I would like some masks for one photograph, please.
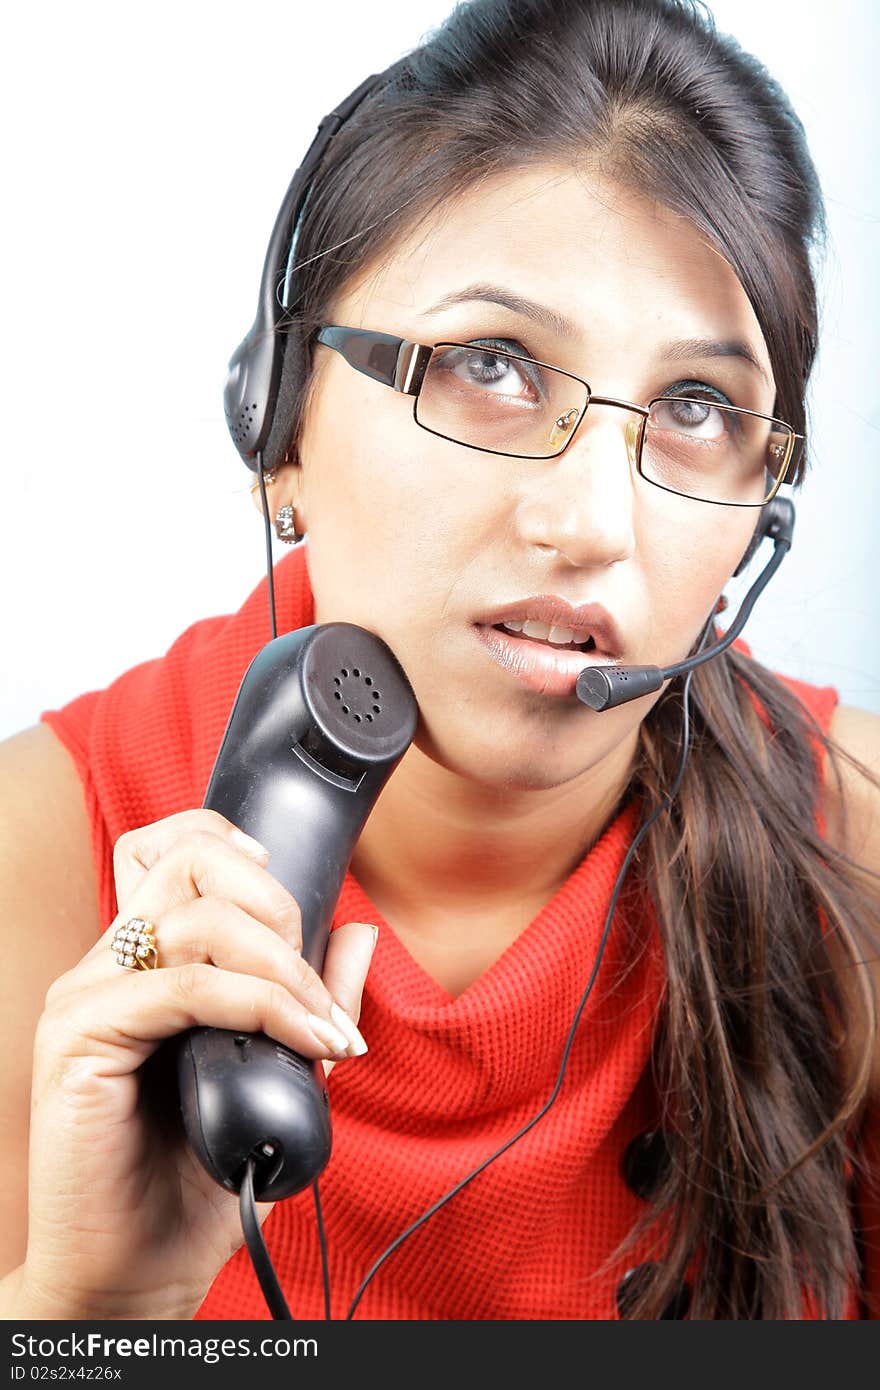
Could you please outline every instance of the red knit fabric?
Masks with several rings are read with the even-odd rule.
[[[336,1317],[343,1316],[363,1276],[396,1235],[536,1113],[553,1089],[567,1032],[590,973],[612,890],[636,825],[638,805],[630,801],[550,901],[503,955],[458,998],[452,997],[419,967],[349,872],[333,922],[374,921],[381,930],[364,997],[360,1026],[371,1048],[366,1057],[337,1065],[329,1081],[334,1129],[333,1155],[321,1182]],[[621,1156],[631,1138],[655,1125],[658,1111],[647,1068],[664,967],[651,903],[623,893],[593,993],[582,1017],[561,1093],[546,1117],[398,1250],[371,1281],[356,1316],[389,1319],[617,1319],[615,1292],[624,1271],[657,1254],[648,1239],[600,1278],[595,1273],[645,1209],[621,1175]],[[238,686],[252,657],[270,637],[265,579],[235,615],[200,621],[183,633],[164,657],[135,667],[106,688],[41,715],[71,751],[85,787],[103,923],[116,915],[111,849],[122,832],[201,804]],[[323,1317],[321,1270],[312,1196],[307,1192],[277,1204],[263,1229],[269,1252],[294,1317]],[[267,1319],[268,1313],[244,1245],[219,1273],[196,1317],[204,1319]],[[277,565],[275,582],[279,632],[315,621],[303,547]],[[880,1200],[862,1190],[861,1224],[875,1227],[865,1256],[871,1290],[880,1292]],[[838,693],[785,678],[827,730]],[[861,1316],[853,1295],[846,1316]]]

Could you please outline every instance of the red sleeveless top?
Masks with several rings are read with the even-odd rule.
[[[334,1133],[332,1157],[320,1183],[336,1318],[343,1317],[363,1277],[396,1236],[531,1118],[553,1090],[566,1037],[592,967],[611,893],[636,826],[639,806],[631,799],[540,913],[493,965],[455,999],[419,967],[349,872],[332,923],[375,922],[381,928],[363,999],[361,1026],[371,1051],[334,1069],[329,1081]],[[648,1238],[598,1278],[596,1272],[646,1209],[641,1189],[658,1112],[647,1066],[663,980],[663,960],[653,907],[623,893],[592,994],[580,1022],[560,1095],[545,1117],[396,1251],[369,1284],[354,1316],[375,1319],[616,1319],[619,1291],[629,1272],[657,1256]],[[199,621],[184,632],[164,657],[134,667],[106,688],[41,715],[71,752],[82,780],[90,822],[102,921],[108,925],[117,912],[111,851],[118,836],[127,830],[201,804],[239,684],[253,656],[270,638],[266,580],[262,581],[237,614]],[[262,1231],[293,1317],[323,1318],[321,1265],[312,1194],[310,1190],[276,1204]],[[196,1318],[266,1320],[268,1311],[244,1245],[218,1274]],[[302,546],[275,567],[278,632],[312,624],[315,610]],[[880,1294],[880,1196],[863,1191],[853,1217],[862,1231],[867,1291]],[[837,692],[784,678],[827,731]],[[880,1159],[880,1117],[874,1116],[869,1141]],[[846,1317],[866,1316],[853,1290]],[[667,1315],[686,1315],[687,1288]]]

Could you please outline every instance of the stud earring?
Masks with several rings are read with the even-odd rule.
[[[276,481],[277,475],[276,470],[264,470],[262,475],[264,483],[267,487],[272,485]],[[259,479],[255,479],[250,488],[251,493],[258,491],[260,486]]]

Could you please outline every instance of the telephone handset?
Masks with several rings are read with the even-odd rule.
[[[302,628],[271,640],[252,661],[239,688],[203,802],[262,843],[270,853],[266,868],[294,895],[302,914],[303,957],[321,974],[332,918],[355,845],[379,793],[414,738],[419,713],[412,688],[397,658],[382,639],[351,623],[335,622]],[[226,1189],[239,1193],[249,1157],[254,1161],[254,1196],[261,1201],[276,1201],[302,1190],[319,1176],[331,1155],[331,1121],[323,1067],[265,1035],[198,1026],[168,1041],[175,1050],[182,1117],[188,1141],[208,1173]]]

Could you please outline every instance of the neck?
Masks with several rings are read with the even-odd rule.
[[[630,783],[638,730],[599,763],[563,786],[537,792],[487,787],[448,770],[412,744],[382,792],[355,849],[350,868],[362,887],[388,918],[396,915],[412,922],[459,920],[539,906],[550,899],[603,832],[619,808]]]

